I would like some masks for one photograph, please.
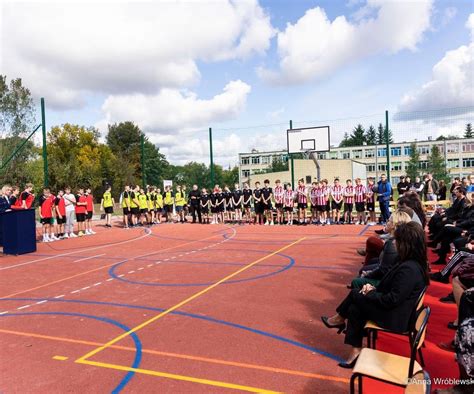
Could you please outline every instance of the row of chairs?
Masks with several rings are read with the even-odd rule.
[[[427,288],[424,288],[420,295],[410,318],[409,327],[408,331],[403,333],[389,331],[379,326],[374,322],[370,321],[366,324],[365,328],[367,332],[367,343],[368,347],[362,350],[354,367],[350,382],[350,392],[355,394],[355,386],[356,380],[358,385],[358,392],[362,394],[363,384],[363,377],[366,377],[401,387],[405,387],[405,393],[416,394],[429,394],[431,389],[430,378],[427,372],[423,370],[424,362],[421,349],[424,342],[428,320],[431,312],[430,308],[423,305],[425,295]],[[376,349],[377,333],[381,331],[408,337],[410,348],[410,357],[406,357],[385,352]],[[419,355],[420,363],[416,360]]]

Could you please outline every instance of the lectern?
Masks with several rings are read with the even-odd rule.
[[[0,245],[3,246],[3,253],[16,255],[34,252],[36,251],[36,234],[35,211],[34,209],[28,209],[26,210],[13,210],[8,212],[0,213]]]

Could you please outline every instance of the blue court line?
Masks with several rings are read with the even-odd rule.
[[[116,269],[122,265],[127,263],[129,261],[123,261],[125,262],[120,262],[110,267],[109,271],[109,276],[115,279],[126,283],[142,285],[146,286],[159,287],[187,287],[210,286],[216,282],[202,283],[155,283],[139,281],[132,280],[126,277],[120,277],[115,273]],[[275,254],[281,256],[289,260],[289,263],[278,270],[273,272],[267,273],[244,279],[239,279],[227,281],[223,282],[224,285],[234,284],[244,282],[256,280],[266,278],[274,275],[279,274],[293,267],[296,261],[290,256],[279,253]],[[262,251],[262,253],[267,253],[266,251]]]
[[[29,312],[25,313],[9,313],[0,316],[3,317],[22,316],[43,315],[50,315],[77,316],[96,320],[110,324],[120,328],[125,332],[129,332],[131,329],[121,323],[114,320],[108,318],[91,315],[77,313],[67,312]],[[131,368],[138,368],[140,364],[142,356],[142,345],[140,340],[136,334],[133,331],[130,335],[134,341],[135,349],[135,357]],[[129,371],[116,387],[113,389],[112,393],[119,393],[128,383],[135,374],[135,371]]]
[[[372,227],[368,224],[366,225],[365,226],[358,235],[361,236],[370,228],[368,227]]]
[[[304,349],[328,358],[337,362],[341,362],[344,360],[337,356],[323,350],[315,348],[293,340],[261,330],[239,324],[217,319],[207,316],[178,311],[174,311],[170,312],[171,315],[175,315],[197,319],[213,323],[246,331],[282,342],[286,343],[290,345]],[[161,312],[163,312],[167,309],[160,308],[108,302],[81,300],[71,300],[48,298],[8,298],[4,299],[0,299],[0,301],[37,301],[46,300],[50,302],[75,303],[97,305],[103,305],[116,307]],[[0,315],[0,317],[7,315]]]

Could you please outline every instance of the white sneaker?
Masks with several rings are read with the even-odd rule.
[[[274,224],[273,220],[272,222],[271,220],[270,225],[273,226]]]
[[[79,237],[77,235],[72,232],[69,234],[70,239],[71,238],[74,238]]]
[[[68,233],[64,233],[62,237],[64,239],[68,239],[69,237]]]
[[[88,229],[84,231],[84,235],[92,235]]]
[[[97,233],[92,230],[89,230],[89,232],[91,235],[95,235]]]
[[[50,236],[50,239],[54,241],[57,241],[61,239],[57,237],[55,237],[57,236],[53,234],[53,235]]]

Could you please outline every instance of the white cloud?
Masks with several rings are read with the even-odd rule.
[[[444,9],[443,14],[441,18],[441,25],[444,26],[448,25],[451,21],[457,14],[457,9],[454,7],[448,7]]]
[[[274,32],[269,17],[255,0],[217,0],[210,2],[176,0],[172,1],[88,2],[74,3],[58,2],[8,2],[1,4],[0,69],[10,77],[22,77],[35,95],[47,96],[48,104],[57,109],[77,108],[85,104],[82,98],[88,93],[113,94],[156,94],[161,88],[190,88],[199,81],[200,75],[197,62],[212,62],[233,59],[243,59],[255,54],[262,54],[267,50]]]
[[[417,90],[407,94],[403,97],[399,106],[399,111],[403,112],[442,108],[468,107],[472,107],[474,102],[474,36],[473,32],[474,26],[474,14],[471,14],[466,24],[467,28],[471,29],[471,42],[456,49],[448,51],[440,61],[433,67],[431,80],[424,84]]]
[[[355,22],[351,22],[344,16],[339,16],[330,22],[323,8],[317,7],[309,10],[294,24],[289,23],[284,31],[278,33],[278,50],[280,61],[278,71],[260,67],[257,71],[264,80],[274,84],[280,84],[303,83],[312,79],[324,77],[334,72],[339,68],[356,60],[379,53],[394,53],[404,49],[415,50],[425,31],[429,28],[432,9],[432,0],[403,1],[383,0],[367,0],[366,5],[357,10],[354,16]]]

